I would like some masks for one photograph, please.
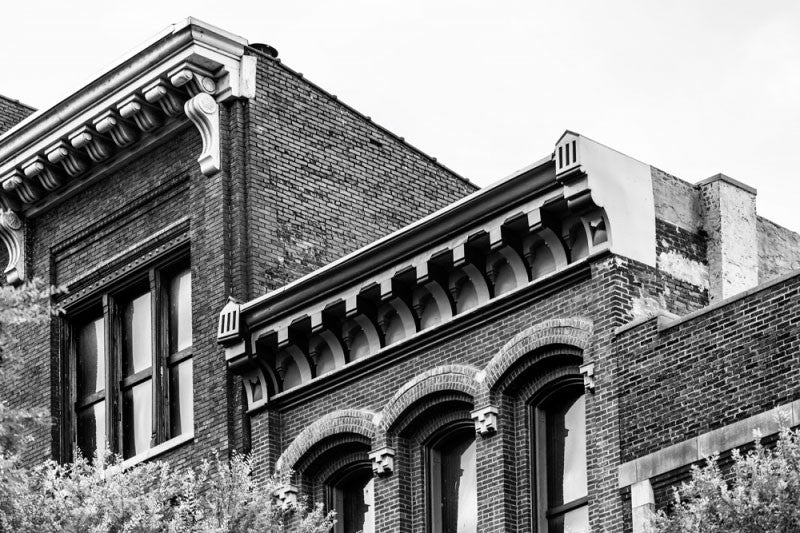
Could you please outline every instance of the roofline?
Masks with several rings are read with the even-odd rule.
[[[463,182],[475,190],[481,189],[476,183],[440,162],[437,158],[427,153],[404,138],[378,123],[368,116],[309,79],[301,73],[284,63],[280,58],[269,55],[258,49],[251,46],[246,46],[248,51],[265,59],[274,63],[284,70],[312,88],[366,121],[386,135],[417,153],[434,165],[442,169]]]
[[[0,100],[4,100],[25,108],[35,112],[36,108],[21,101],[15,98],[10,97],[0,93]]]
[[[344,283],[351,283],[365,278],[377,270],[398,262],[418,252],[422,248],[441,241],[470,225],[509,209],[509,207],[556,185],[555,178],[555,167],[549,155],[532,164],[429,215],[294,281],[273,291],[242,304],[241,308],[242,316],[250,327],[282,316],[340,289]]]
[[[0,162],[6,161],[29,145],[99,101],[107,97],[159,64],[163,59],[195,42],[201,42],[213,47],[225,46],[230,49],[243,49],[249,43],[243,38],[192,17],[188,17],[166,28],[123,56],[84,85],[53,105],[37,111],[0,136]]]

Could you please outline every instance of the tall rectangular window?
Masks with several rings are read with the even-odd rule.
[[[589,529],[585,401],[582,385],[557,391],[537,406],[535,415],[536,433],[536,466],[538,473],[538,506],[540,531],[552,533],[587,533]]]
[[[86,458],[104,450],[107,442],[111,452],[120,453],[126,459],[141,454],[156,445],[178,436],[193,433],[192,340],[191,274],[186,262],[173,263],[150,270],[131,280],[120,290],[110,290],[98,296],[102,303],[102,313],[97,302],[71,320],[70,364],[74,366],[73,392],[74,404],[74,445]]]
[[[76,330],[76,398],[75,405],[77,433],[77,447],[85,457],[91,457],[97,451],[103,451],[106,441],[106,403],[105,384],[106,380],[105,365],[105,330],[103,316],[88,318],[81,327]]]
[[[191,273],[188,268],[177,272],[170,279],[167,298],[169,313],[168,335],[169,339],[168,365],[170,410],[169,425],[169,436],[173,437],[192,430],[193,424],[192,367],[192,317],[191,294]]]

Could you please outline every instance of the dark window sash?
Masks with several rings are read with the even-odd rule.
[[[132,387],[153,377],[153,367],[148,368],[140,371],[135,374],[126,377],[121,380],[120,387],[122,390],[126,390]]]
[[[549,508],[546,513],[546,516],[548,519],[560,516],[588,504],[588,495],[583,497],[561,505]]]
[[[187,359],[191,358],[193,354],[192,348],[191,346],[178,352],[169,355],[167,359],[167,364],[170,368],[182,362]]]
[[[105,391],[103,390],[88,395],[78,399],[74,403],[76,411],[89,406],[105,400],[106,396]]]

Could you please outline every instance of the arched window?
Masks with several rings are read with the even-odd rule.
[[[337,523],[334,528],[334,533],[375,533],[374,496],[374,478],[370,465],[366,463],[357,465],[339,472],[329,483],[329,508],[335,510]]]
[[[465,423],[450,428],[438,434],[430,443],[427,449],[428,455],[428,468],[429,514],[432,533],[477,533],[477,495],[475,431],[472,423]]]
[[[586,457],[586,426],[583,387],[578,384],[558,389],[547,396],[533,408],[535,467],[537,471],[536,496],[539,531],[551,533],[589,533],[588,495]]]

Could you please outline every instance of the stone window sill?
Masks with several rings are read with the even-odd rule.
[[[173,438],[125,460],[120,465],[123,470],[134,466],[145,461],[152,459],[168,451],[194,440],[194,433],[187,433]]]

